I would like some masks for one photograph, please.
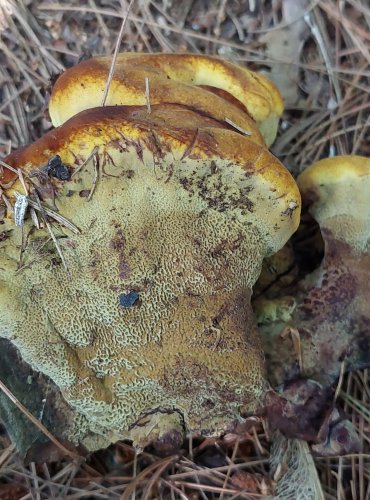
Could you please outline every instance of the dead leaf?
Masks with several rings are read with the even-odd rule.
[[[236,488],[240,490],[247,491],[251,493],[255,493],[259,494],[261,493],[260,484],[258,480],[255,475],[249,473],[244,471],[237,471],[232,475],[231,480],[232,485]]]
[[[1,500],[18,500],[24,496],[27,492],[27,489],[22,485],[16,484],[12,483],[14,484],[0,484],[0,496]]]
[[[280,29],[273,29],[260,38],[260,41],[266,45],[266,54],[267,58],[278,61],[287,61],[287,64],[276,63],[272,65],[271,71],[268,75],[278,87],[284,98],[285,103],[288,107],[297,104],[299,97],[299,69],[298,65],[293,63],[299,63],[301,51],[305,40],[310,33],[304,20],[304,12],[307,10],[309,2],[306,0],[285,0],[282,4],[282,24],[287,27]]]

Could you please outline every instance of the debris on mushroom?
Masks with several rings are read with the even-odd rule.
[[[246,131],[251,139],[261,144],[271,145],[276,137],[278,122],[283,110],[283,101],[277,88],[264,76],[232,63],[215,57],[197,54],[145,54],[123,53],[118,56],[105,105],[147,105],[146,85],[150,87],[150,105],[176,103],[190,109],[202,112],[224,124],[234,124],[237,129]],[[49,106],[49,112],[54,126],[59,126],[74,115],[85,109],[101,106],[112,60],[109,56],[93,58],[82,62],[61,75],[54,85]],[[182,127],[179,119],[178,126]]]
[[[5,214],[2,226],[9,236],[0,243],[0,336],[10,339],[28,364],[53,379],[76,414],[76,422],[68,437],[94,450],[118,439],[132,439],[139,448],[154,440],[161,446],[177,445],[185,431],[213,435],[225,431],[235,420],[261,406],[267,386],[264,373],[264,358],[250,303],[252,287],[259,275],[263,258],[281,248],[299,224],[300,193],[291,175],[266,148],[216,119],[181,104],[151,104],[150,115],[146,106],[109,106],[85,110],[29,146],[7,156],[0,181]],[[15,192],[23,193],[17,170],[22,172],[30,201],[41,210],[43,224],[37,229],[27,211],[21,229],[15,226],[9,206],[15,204]],[[71,176],[51,175],[46,179],[30,174],[58,155]],[[72,225],[58,223],[50,206],[54,202],[59,216]],[[293,202],[298,206],[289,216],[284,215]],[[61,265],[60,253],[64,258],[69,272]],[[80,194],[88,190],[94,194],[87,198]],[[54,239],[47,229],[46,222],[52,228]]]
[[[279,321],[287,322],[292,319],[292,315],[297,305],[293,296],[284,296],[274,299],[269,299],[262,297],[258,299],[254,302],[254,311],[256,318],[258,324],[269,324],[272,322]]]
[[[266,354],[269,361],[269,369],[274,382],[281,383],[299,376],[311,377],[326,385],[330,385],[340,373],[342,362],[345,370],[370,366],[370,315],[368,306],[370,293],[370,159],[357,156],[339,156],[319,161],[310,167],[299,176],[298,181],[304,203],[319,225],[325,246],[324,257],[320,267],[300,283],[298,305],[288,325],[299,334],[300,354],[292,348],[292,342],[287,336],[283,339],[280,334],[287,325],[281,322],[272,323],[262,329],[264,333]],[[299,368],[298,355],[303,365]]]
[[[274,296],[275,290],[279,293],[281,287],[286,287],[296,279],[298,270],[295,261],[295,253],[291,241],[289,241],[284,247],[274,254],[264,259],[260,275],[254,287],[254,298],[257,299],[261,296],[266,297],[266,293],[269,297]]]

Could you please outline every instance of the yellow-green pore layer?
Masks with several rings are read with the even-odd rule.
[[[12,167],[21,168],[33,200],[31,180],[46,206],[52,207],[53,199],[61,215],[73,222],[81,231],[77,235],[54,221],[52,226],[70,272],[65,271],[47,229],[35,229],[28,214],[24,226],[24,251],[21,257],[22,230],[16,226],[8,208],[3,220],[0,247],[0,335],[11,339],[27,362],[53,379],[80,418],[72,438],[84,442],[91,449],[121,438],[131,438],[143,446],[159,432],[174,429],[213,434],[220,432],[245,411],[253,411],[259,404],[265,390],[264,361],[250,306],[251,288],[259,275],[262,259],[282,246],[298,225],[300,197],[295,181],[273,155],[247,138],[180,106],[161,105],[148,114],[146,108],[121,106],[92,109],[81,113],[29,146],[11,154],[6,160]],[[40,168],[56,153],[72,173],[90,154],[97,147],[95,166],[100,174],[90,201],[87,197],[93,186],[94,163],[90,160],[67,182],[40,174]],[[4,167],[1,185],[10,203],[14,204],[14,191],[24,192],[14,173]],[[100,434],[103,440],[92,443],[85,439],[88,432]],[[147,425],[136,429],[134,424],[143,417]]]

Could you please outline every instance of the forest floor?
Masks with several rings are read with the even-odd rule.
[[[123,34],[120,51],[152,52],[165,51],[170,52],[187,51],[221,56],[262,72],[276,83],[284,98],[286,107],[272,151],[295,176],[319,158],[341,154],[357,154],[370,156],[370,10],[367,0],[142,0],[138,0],[132,5]],[[82,464],[64,460],[50,464],[26,463],[16,454],[4,428],[0,436],[0,499],[157,498],[185,499],[232,498],[255,499],[273,495],[274,481],[269,468],[269,444],[261,422],[256,420],[255,426],[241,437],[230,435],[214,440],[188,440],[177,456],[159,458],[149,450],[138,455],[128,443],[120,442],[103,451],[95,452]],[[21,146],[33,141],[52,128],[47,111],[51,80],[65,69],[90,56],[113,53],[119,31],[129,3],[125,0],[66,0],[58,3],[51,0],[0,0],[0,157]],[[339,457],[315,459],[326,499],[363,500],[370,497],[370,398],[369,371],[363,370],[347,374],[341,382],[338,403],[355,425],[362,440],[362,453]]]

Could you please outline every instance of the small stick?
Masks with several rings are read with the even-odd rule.
[[[18,170],[9,165],[1,160],[0,161],[0,165],[5,167],[14,173],[16,173],[18,176]]]
[[[341,390],[343,383],[344,376],[345,370],[345,363],[344,359],[341,363],[340,370],[340,374],[337,386],[334,397],[334,401],[336,401],[341,391]]]
[[[108,77],[104,91],[101,106],[105,106],[106,104],[107,97],[113,76],[115,70],[116,62],[122,39],[123,35],[124,28],[129,14],[133,4],[135,0],[131,0],[126,13],[123,18],[119,34],[117,39],[116,44]]]
[[[237,130],[245,135],[251,136],[252,134],[252,132],[248,131],[240,126],[238,125],[230,119],[226,117],[225,116],[224,121],[227,123]]]
[[[28,197],[28,192],[27,188],[22,171],[18,168],[17,170],[6,163],[0,160],[0,165],[4,166],[12,171],[17,174],[19,179],[26,194],[27,195],[18,195],[21,197],[25,198],[27,202],[27,205],[31,206],[31,217],[33,221],[38,230],[40,226],[35,210],[44,211],[47,215],[51,217],[69,229],[76,234],[80,234],[80,230],[72,223],[67,219],[61,215],[54,211],[48,208],[42,206],[40,200],[38,199],[39,204],[35,202]],[[5,195],[1,189],[1,196],[7,207],[9,211],[14,211],[12,206],[8,199]],[[73,175],[75,175],[89,160],[97,151],[99,147],[95,147],[89,157],[78,168]]]
[[[146,97],[147,111],[149,115],[151,112],[150,96],[149,89],[149,78],[147,77],[145,77],[145,93]]]
[[[90,201],[96,188],[99,176],[99,162],[97,157],[95,155],[93,158],[94,171],[94,175],[93,184],[87,199],[87,201]]]
[[[303,374],[304,369],[303,364],[302,352],[301,345],[299,330],[296,328],[292,328],[294,327],[286,326],[280,335],[280,337],[284,339],[285,338],[289,335],[291,336],[291,339],[293,343],[293,347],[298,359],[300,374]]]
[[[28,239],[31,232],[31,229],[28,233],[26,237],[25,231],[25,227],[22,223],[21,230],[21,244],[19,261],[17,267],[17,271],[22,268],[24,264],[23,260],[25,251],[27,246]]]
[[[197,128],[195,132],[191,142],[190,143],[187,147],[182,156],[181,155],[181,160],[183,160],[190,155],[194,148],[198,138],[199,132],[199,128]]]
[[[76,170],[73,172],[72,177],[73,177],[87,164],[90,159],[94,157],[94,156],[98,151],[98,146],[95,146],[89,155],[83,162],[82,164],[78,166]]]
[[[316,25],[312,19],[315,14],[309,13],[304,14],[304,20],[309,27],[311,31],[313,37],[316,41],[324,60],[328,75],[333,84],[334,89],[336,98],[335,104],[337,105],[342,99],[341,89],[336,76],[334,74],[332,66],[331,59],[329,53],[327,49],[327,43],[324,39],[323,35],[316,20]]]
[[[47,244],[51,241],[51,237],[50,237],[40,245],[37,249],[37,250],[39,253],[46,244]],[[17,274],[23,270],[26,266],[27,265],[22,265],[22,266],[17,268],[16,273]],[[36,260],[38,259],[33,259],[35,260],[30,261],[28,265],[28,267],[31,267],[32,264],[38,261]]]
[[[31,219],[34,225],[38,230],[40,229],[40,225],[35,208],[30,207],[32,208],[30,209]]]
[[[20,168],[17,169],[18,176],[24,190],[26,196],[28,196],[28,190],[24,180],[23,174]]]
[[[36,191],[34,193],[36,197],[44,222],[47,228],[56,248],[59,255],[62,261],[64,267],[67,273],[69,274],[69,270],[58,242],[48,221],[47,222],[47,217],[45,212],[41,204],[40,200]]]
[[[51,217],[69,229],[76,234],[80,234],[81,231],[74,224],[64,217],[51,209],[47,208],[40,204],[40,205],[34,201],[30,199],[28,201],[30,206],[35,209],[42,212]]]

